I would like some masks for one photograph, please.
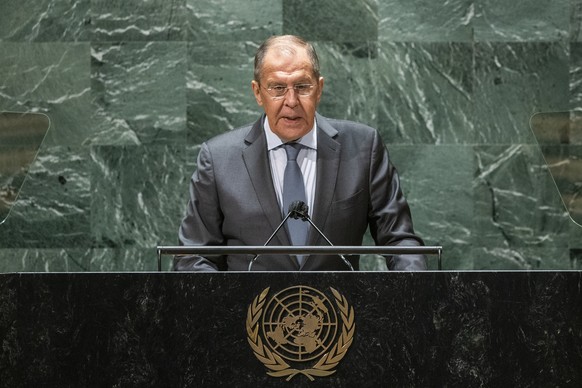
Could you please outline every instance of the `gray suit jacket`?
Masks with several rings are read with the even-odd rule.
[[[361,245],[368,226],[377,245],[422,245],[422,240],[414,234],[409,208],[401,190],[397,174],[389,159],[387,151],[376,130],[358,123],[327,119],[318,114],[316,118],[318,134],[316,192],[314,201],[313,220],[334,245]],[[220,135],[203,144],[199,154],[197,171],[192,175],[187,213],[178,232],[180,245],[262,246],[283,219],[271,177],[266,139],[263,128],[264,116],[255,123]],[[294,257],[283,255],[259,256],[252,270],[289,271],[330,271],[348,269],[338,256],[311,255],[300,269]],[[223,270],[246,271],[252,255],[232,255],[227,257],[175,257],[174,270],[198,271]],[[425,256],[404,255],[387,258],[388,268],[394,270],[426,270]],[[292,245],[284,228],[282,228],[269,245]],[[307,245],[329,245],[311,227]],[[354,268],[358,268],[358,257],[353,255],[350,259]]]

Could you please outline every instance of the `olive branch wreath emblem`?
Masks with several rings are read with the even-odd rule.
[[[274,377],[286,377],[287,381],[299,374],[306,376],[309,380],[314,381],[314,377],[323,377],[331,375],[336,372],[335,368],[344,357],[352,343],[355,331],[354,312],[353,307],[350,307],[345,297],[332,287],[330,289],[335,297],[336,303],[340,311],[342,323],[342,331],[338,339],[329,352],[325,353],[316,363],[309,368],[305,369],[299,369],[293,368],[280,356],[272,351],[264,345],[259,332],[259,322],[270,286],[261,292],[253,301],[248,309],[246,322],[247,338],[255,356],[261,362],[270,370],[267,374]]]

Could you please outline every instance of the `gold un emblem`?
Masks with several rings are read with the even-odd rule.
[[[355,329],[354,310],[349,306],[345,297],[336,290],[330,287],[335,303],[331,302],[326,295],[316,289],[306,286],[295,286],[284,289],[268,300],[269,288],[264,289],[253,301],[248,310],[246,323],[247,339],[255,355],[269,370],[267,374],[274,377],[286,377],[287,381],[300,373],[312,381],[317,377],[326,377],[336,372],[335,368],[343,358],[353,341]]]

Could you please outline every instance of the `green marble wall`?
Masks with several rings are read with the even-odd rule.
[[[534,112],[580,109],[582,76],[582,0],[525,1],[471,0],[434,1],[424,0],[179,0],[175,1],[103,0],[0,0],[0,110],[41,112],[50,116],[53,124],[7,221],[0,226],[0,271],[118,271],[153,270],[156,266],[155,245],[174,245],[199,144],[210,136],[255,120],[260,112],[251,94],[252,56],[259,43],[271,34],[290,33],[301,35],[314,42],[320,54],[326,84],[320,112],[326,116],[357,120],[379,128],[388,146],[411,205],[417,231],[430,244],[443,244],[445,269],[569,269],[582,267],[582,229],[569,220],[528,124]],[[374,270],[383,268],[378,258],[368,257],[363,266]]]

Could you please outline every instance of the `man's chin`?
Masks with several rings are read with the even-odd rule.
[[[310,128],[307,128],[304,123],[298,123],[291,125],[279,125],[275,132],[284,142],[295,140],[303,136],[309,132]],[[279,124],[284,124],[283,122]]]

